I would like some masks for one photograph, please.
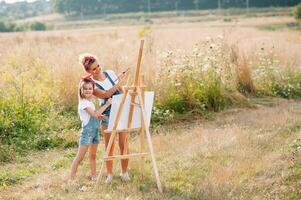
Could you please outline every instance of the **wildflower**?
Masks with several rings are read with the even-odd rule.
[[[205,39],[206,41],[210,41],[211,39],[210,35],[209,37],[208,35]]]

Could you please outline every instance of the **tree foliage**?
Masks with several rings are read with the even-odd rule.
[[[21,19],[34,16],[43,15],[47,14],[51,12],[51,9],[49,5],[49,2],[45,0],[39,0],[29,3],[24,1],[11,4],[4,3],[6,2],[4,1],[0,1],[0,19],[10,20]]]
[[[8,19],[12,20],[25,18],[39,15],[43,15],[51,13],[51,11],[57,12],[66,15],[89,15],[100,14],[115,13],[138,12],[182,10],[212,9],[218,8],[220,2],[221,8],[230,8],[237,7],[239,8],[246,7],[247,0],[166,0],[162,1],[158,0],[49,0],[51,1],[43,0],[39,0],[29,3],[25,1],[11,4],[8,4],[3,1],[0,1],[0,19]],[[271,7],[295,6],[301,0],[249,0],[249,7]]]
[[[0,32],[12,32],[29,31],[40,31],[45,30],[47,29],[46,25],[42,22],[38,22],[38,21],[30,23],[16,24],[17,23],[7,22],[0,21]]]
[[[301,3],[299,3],[294,9],[294,16],[297,20],[301,20]]]
[[[167,0],[163,1],[157,0],[51,0],[52,5],[55,11],[67,15],[76,15],[81,14],[81,15],[114,13],[137,12],[160,11],[181,10],[204,9],[214,9],[218,7],[218,3],[219,1],[222,8],[242,7],[246,7],[246,0]],[[287,6],[293,6],[300,2],[299,0],[249,0],[249,6],[252,7]]]

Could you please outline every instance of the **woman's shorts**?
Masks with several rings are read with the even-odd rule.
[[[108,126],[109,122],[109,116],[107,116],[107,118],[103,120],[101,120],[101,125],[106,126]]]
[[[83,128],[81,132],[81,133],[79,141],[80,146],[83,145],[99,144],[101,139],[99,133],[99,129],[97,128],[98,129],[92,128]]]

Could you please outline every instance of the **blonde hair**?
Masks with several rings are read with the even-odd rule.
[[[85,99],[84,95],[83,94],[83,89],[84,85],[88,84],[92,84],[93,89],[94,91],[95,85],[95,84],[93,80],[88,78],[85,78],[81,80],[79,84],[78,95],[78,97],[81,101],[81,99]]]

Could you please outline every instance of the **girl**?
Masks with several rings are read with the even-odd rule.
[[[79,56],[80,63],[84,69],[89,75],[88,77],[92,78],[95,83],[96,83],[96,87],[93,94],[100,99],[100,104],[106,103],[107,99],[112,97],[114,95],[125,92],[121,86],[121,82],[125,76],[125,72],[120,74],[117,78],[116,74],[111,70],[106,70],[105,72],[98,62],[95,56],[87,53]],[[103,133],[105,145],[106,149],[111,135],[111,133],[104,133],[108,126],[108,121],[110,113],[110,107],[103,113],[107,116],[107,120],[102,120],[101,125],[101,132]],[[121,155],[128,154],[128,150],[125,150],[126,144],[127,132],[120,132],[118,134],[119,140],[118,138],[120,153]],[[129,181],[130,179],[129,175],[127,171],[128,167],[128,159],[121,159],[121,172],[120,176],[123,181]],[[113,166],[113,162],[114,161],[110,160],[106,162],[107,174],[106,183],[109,183],[113,177],[112,172]],[[114,140],[108,156],[112,156],[114,151]]]
[[[79,148],[76,156],[72,163],[71,167],[70,180],[74,180],[78,166],[83,159],[88,149],[89,149],[89,156],[91,171],[91,180],[97,180],[96,173],[96,155],[97,147],[100,141],[100,137],[98,133],[99,131],[99,121],[98,117],[101,117],[101,114],[109,107],[111,103],[111,99],[108,100],[99,110],[95,111],[95,106],[91,100],[92,100],[93,93],[95,85],[92,79],[84,79],[80,81],[78,94],[79,98],[78,112],[79,112],[80,119],[82,123],[81,128],[82,126],[79,142]]]

